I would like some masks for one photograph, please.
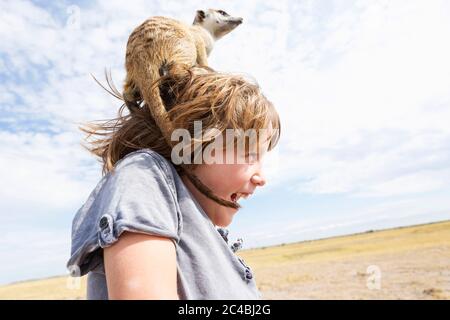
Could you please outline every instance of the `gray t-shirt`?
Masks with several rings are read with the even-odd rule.
[[[91,193],[85,203],[77,212],[72,222],[71,256],[67,263],[68,268],[73,276],[83,276],[88,273],[87,292],[87,299],[108,299],[108,294],[103,261],[103,248],[111,245],[117,241],[123,231],[136,232],[167,237],[173,240],[176,248],[177,266],[177,285],[179,298],[184,300],[199,299],[261,299],[261,294],[256,285],[251,269],[230,247],[222,231],[215,226],[186,187],[172,164],[152,149],[142,149],[130,153],[116,163],[115,171],[104,176]]]

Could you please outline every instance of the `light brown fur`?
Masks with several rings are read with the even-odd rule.
[[[123,95],[126,103],[128,105],[136,100],[144,100],[150,109],[153,117],[160,128],[165,138],[170,145],[170,136],[172,129],[162,100],[160,96],[159,88],[151,85],[161,76],[159,71],[163,64],[167,64],[174,61],[181,65],[192,66],[196,64],[197,56],[196,42],[194,38],[186,26],[173,19],[162,17],[154,17],[147,20],[133,31],[128,40],[126,54],[126,69],[127,73],[125,82]]]

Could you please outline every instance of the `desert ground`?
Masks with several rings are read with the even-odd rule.
[[[242,257],[253,270],[256,281],[264,299],[441,299],[450,299],[450,221],[379,231],[368,232],[360,234],[247,250],[238,251],[238,255]],[[62,276],[45,279],[16,283],[0,287],[0,299],[85,299],[86,285],[86,277],[78,278]]]

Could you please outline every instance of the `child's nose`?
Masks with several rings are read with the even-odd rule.
[[[251,181],[252,179],[252,183],[257,184],[255,185],[261,186],[261,187],[265,185],[266,181],[265,177],[262,173],[258,173],[254,175],[253,174]]]

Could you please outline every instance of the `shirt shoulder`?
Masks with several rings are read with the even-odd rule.
[[[158,173],[162,175],[167,181],[173,191],[173,192],[177,192],[174,184],[174,174],[175,170],[172,163],[157,152],[149,148],[145,148],[130,152],[126,155],[116,163],[113,170],[107,174],[111,175],[115,175],[118,171],[122,174],[128,174],[133,173],[137,170],[152,170],[153,173]]]

